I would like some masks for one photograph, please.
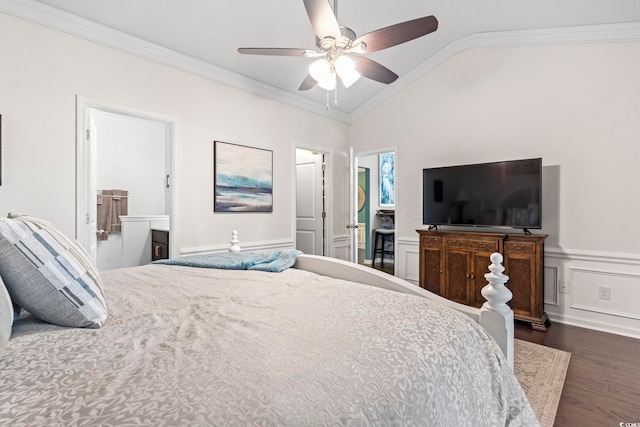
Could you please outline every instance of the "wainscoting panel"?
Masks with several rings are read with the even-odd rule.
[[[608,271],[571,268],[572,297],[571,308],[633,319],[640,319],[640,304],[638,298],[640,287],[640,275],[634,274],[624,274]]]
[[[402,239],[398,239],[398,265],[397,276],[418,286],[419,286],[419,245],[414,241]]]
[[[545,252],[545,269],[549,267],[556,268],[557,304],[551,304],[545,294],[545,309],[552,322],[556,322],[628,336],[640,339],[640,255],[630,254],[548,248]],[[545,282],[545,292],[550,288]],[[549,273],[545,271],[546,282]]]
[[[544,271],[544,304],[558,306],[558,268],[550,266],[545,266]]]
[[[333,257],[344,260],[350,260],[350,240],[349,235],[343,234],[345,235],[334,235],[332,251],[331,252]]]
[[[240,244],[242,251],[263,251],[281,249],[289,249],[294,247],[294,242],[291,240],[280,240],[256,242],[243,242],[240,237]],[[206,254],[226,252],[229,250],[230,244],[222,245],[179,248],[179,256],[189,256]]]

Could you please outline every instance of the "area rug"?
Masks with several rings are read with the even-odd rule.
[[[516,339],[514,343],[514,372],[526,394],[537,417],[542,427],[552,427],[554,422],[568,367],[571,355],[570,353],[521,340]]]

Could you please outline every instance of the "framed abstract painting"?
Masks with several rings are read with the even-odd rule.
[[[395,152],[379,153],[379,184],[380,206],[383,207],[394,207],[395,203]]]
[[[219,141],[214,141],[214,212],[273,212],[273,151]]]

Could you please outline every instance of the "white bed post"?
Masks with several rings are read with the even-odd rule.
[[[503,274],[504,268],[501,264],[503,260],[503,256],[499,253],[494,253],[489,257],[492,263],[489,267],[490,273],[485,274],[485,278],[490,283],[484,287],[481,292],[486,301],[480,310],[480,317],[479,322],[495,339],[507,358],[510,365],[513,369],[514,355],[514,317],[513,312],[507,304],[512,298],[514,294],[504,285],[510,278]]]
[[[238,233],[236,230],[232,230],[232,238],[230,242],[229,252],[240,252],[241,248],[239,244],[240,242],[238,238]]]

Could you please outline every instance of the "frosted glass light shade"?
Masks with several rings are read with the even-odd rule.
[[[339,56],[335,62],[335,69],[338,75],[341,79],[345,87],[349,87],[358,80],[361,76],[356,69],[356,65],[352,59],[346,56]]]
[[[329,62],[325,59],[318,59],[311,64],[308,69],[309,73],[315,80],[319,82],[327,78],[328,75],[331,74],[331,66]]]

